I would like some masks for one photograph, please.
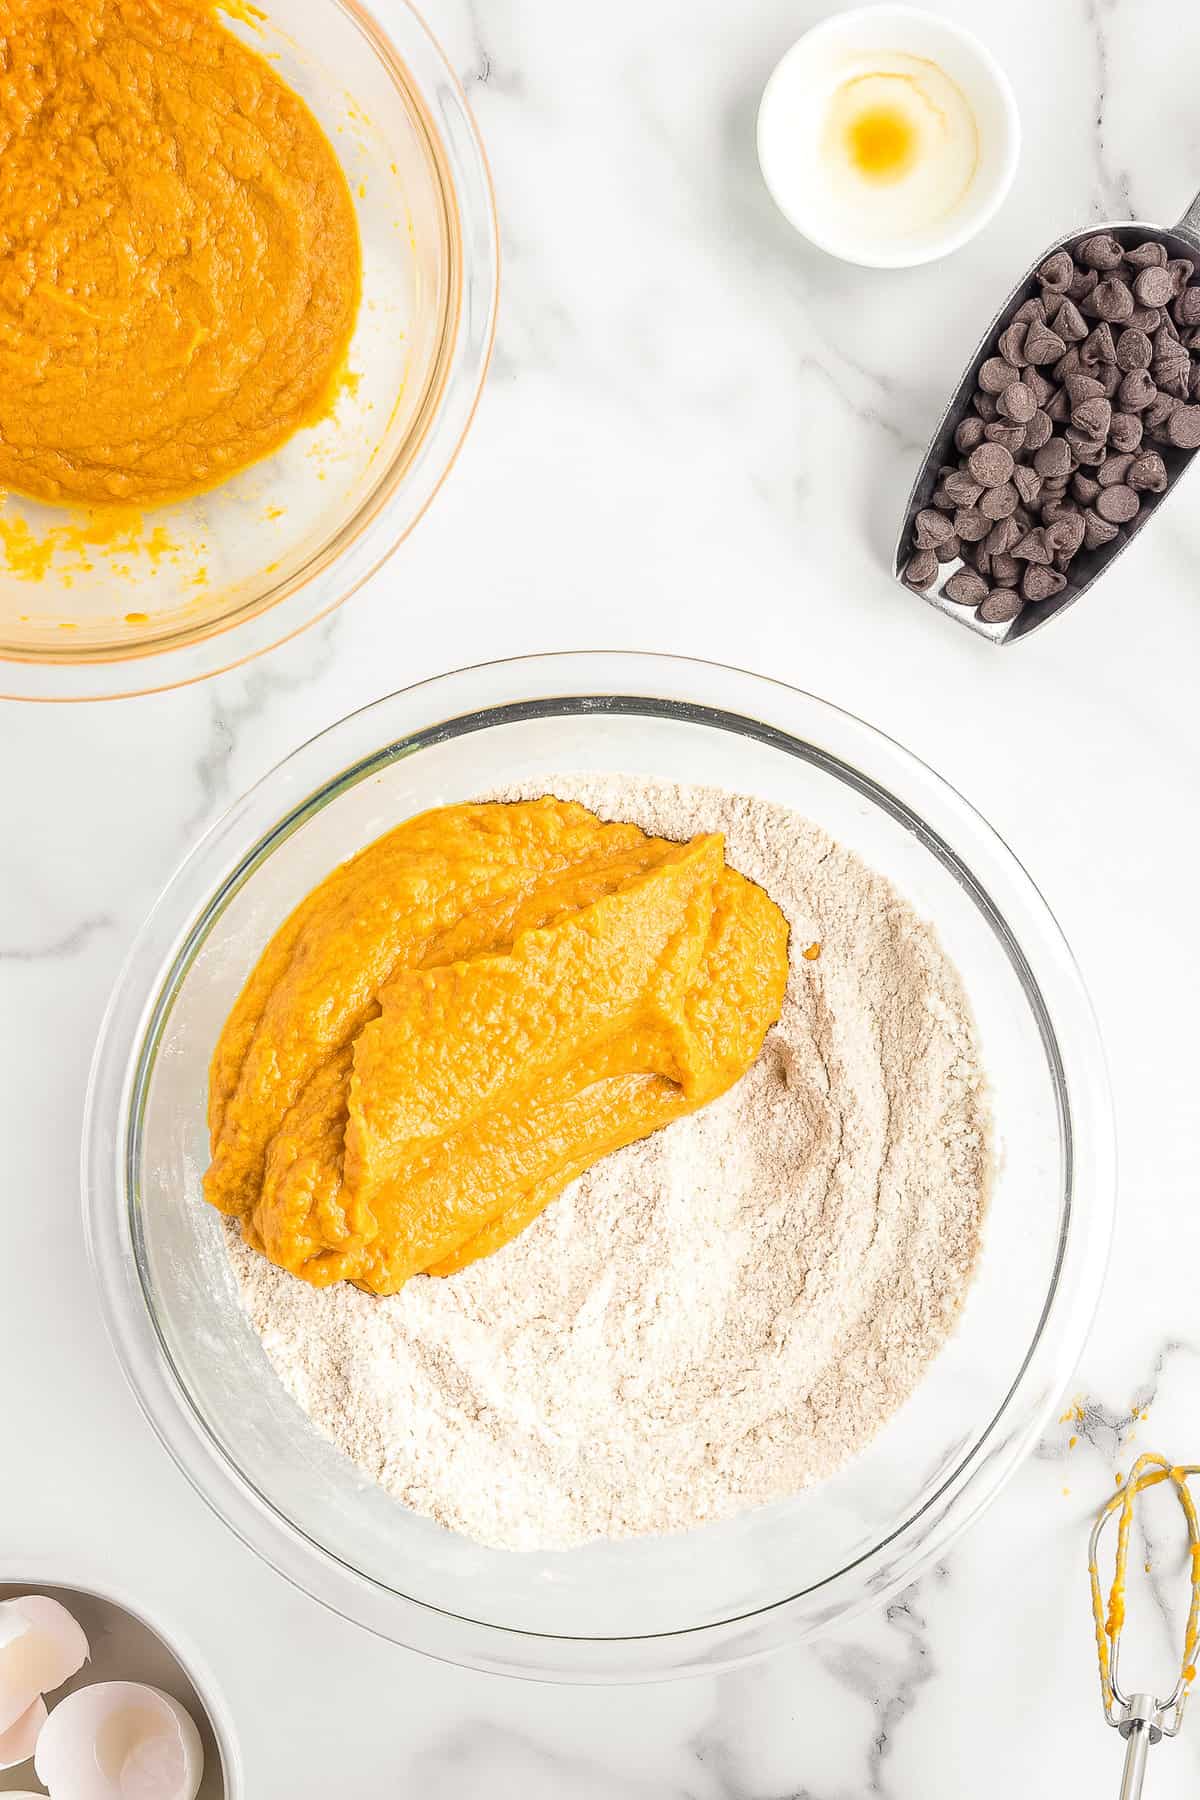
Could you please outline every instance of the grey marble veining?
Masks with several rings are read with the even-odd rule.
[[[1195,687],[1200,661],[1200,492],[1172,508],[1066,622],[1002,659],[896,590],[885,564],[915,462],[983,321],[1041,244],[1089,217],[1175,218],[1200,184],[1200,10],[1188,0],[949,0],[945,8],[987,38],[1014,78],[1026,133],[1011,200],[977,242],[943,265],[887,276],[836,264],[800,242],[774,210],[753,163],[753,111],[766,73],[823,0],[766,0],[748,11],[705,0],[583,9],[536,0],[429,0],[430,19],[469,91],[494,163],[505,251],[499,346],[477,422],[452,477],[409,543],[345,610],[262,661],[191,690],[94,708],[3,709],[5,779],[0,792],[0,1129],[9,1191],[0,1279],[0,1563],[53,1558],[141,1593],[197,1643],[236,1703],[253,1800],[408,1795],[447,1800],[948,1800],[1116,1792],[1120,1748],[1099,1717],[1084,1568],[1088,1517],[1141,1449],[1200,1456],[1195,1015],[1200,1005]],[[1124,1171],[1115,1253],[1094,1331],[1039,1447],[986,1515],[906,1593],[812,1644],[719,1679],[636,1689],[581,1690],[514,1684],[434,1664],[363,1635],[284,1585],[211,1517],[170,1464],[125,1392],[100,1327],[78,1229],[76,1144],[90,1049],[107,992],[137,923],[178,861],[225,806],[301,740],[378,695],[467,661],[596,643],[710,656],[780,676],[860,713],[934,763],[995,823],[1047,894],[1091,988],[1111,1060]],[[1149,1649],[1166,1648],[1178,1619],[1177,1554],[1158,1513],[1143,1529]],[[1200,1717],[1152,1756],[1154,1800],[1180,1800],[1200,1787]]]

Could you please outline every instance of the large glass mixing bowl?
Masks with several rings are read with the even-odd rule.
[[[1034,1442],[1071,1375],[1098,1295],[1110,1234],[1114,1181],[1110,1102],[1096,1025],[1070,953],[1036,888],[994,832],[936,774],[864,723],[807,694],[737,671],[670,658],[596,653],[540,657],[464,670],[376,702],[297,750],[236,805],[188,858],[148,919],[119,981],[100,1038],[89,1097],[83,1178],[88,1234],[108,1324],[129,1380],[162,1440],[215,1511],[276,1568],[339,1612],[392,1639],[457,1662],[536,1677],[608,1681],[712,1670],[816,1632],[907,1582],[982,1509]],[[684,1534],[529,1555],[486,1550],[408,1511],[365,1478],[316,1432],[276,1378],[239,1304],[217,1215],[202,1202],[207,1064],[222,1021],[264,943],[296,903],[337,864],[408,815],[507,782],[575,771],[617,771],[741,790],[798,809],[884,874],[937,930],[962,974],[977,1021],[996,1117],[998,1166],[981,1264],[958,1329],[917,1390],[868,1448],[833,1478],[783,1503]]]
[[[263,54],[312,108],[342,161],[356,206],[363,251],[363,299],[334,415],[288,440],[277,452],[203,495],[139,512],[51,507],[0,490],[0,694],[27,699],[87,699],[171,687],[233,665],[285,640],[346,599],[376,570],[418,520],[443,481],[473,416],[493,340],[498,278],[498,237],[488,166],[461,87],[432,36],[407,0],[373,0],[374,15],[356,0],[264,0],[264,11],[231,4],[222,23]]]

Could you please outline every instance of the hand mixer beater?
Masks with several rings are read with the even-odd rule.
[[[1124,1486],[1111,1497],[1096,1519],[1089,1541],[1089,1572],[1103,1702],[1107,1722],[1119,1731],[1127,1745],[1120,1800],[1137,1800],[1142,1793],[1149,1747],[1179,1733],[1187,1697],[1196,1674],[1197,1645],[1200,1638],[1200,1522],[1187,1478],[1200,1472],[1200,1465],[1172,1465],[1159,1455],[1145,1454],[1137,1460]],[[1171,1482],[1186,1519],[1190,1560],[1191,1592],[1180,1671],[1174,1686],[1164,1699],[1145,1692],[1126,1692],[1119,1677],[1120,1642],[1125,1621],[1126,1572],[1135,1501],[1140,1492],[1166,1481]],[[1106,1607],[1099,1576],[1098,1551],[1105,1524],[1115,1516],[1117,1523],[1115,1574]]]

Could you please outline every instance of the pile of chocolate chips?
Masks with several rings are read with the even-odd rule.
[[[941,467],[929,504],[917,513],[904,581],[922,592],[934,585],[941,565],[961,558],[965,565],[950,576],[941,591],[950,602],[977,609],[980,620],[1001,624],[1064,590],[1073,557],[1108,544],[1136,519],[1146,495],[1161,493],[1170,481],[1164,454],[1200,448],[1200,288],[1191,259],[1169,260],[1165,246],[1153,239],[1125,249],[1111,234],[1084,239],[1073,256],[1065,249],[1054,252],[1036,271],[1041,293],[1017,307],[980,368],[971,407],[953,432],[959,462]]]

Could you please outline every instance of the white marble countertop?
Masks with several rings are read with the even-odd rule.
[[[671,1800],[907,1800],[1118,1791],[1119,1744],[1099,1719],[1083,1570],[1087,1515],[1140,1447],[1200,1457],[1195,1014],[1200,996],[1196,829],[1200,644],[1200,486],[1175,500],[1093,595],[1027,645],[998,653],[892,586],[884,561],[920,447],[992,306],[1044,241],[1088,217],[1177,217],[1200,181],[1200,10],[1189,0],[945,0],[996,49],[1015,81],[1027,138],[1016,187],[996,223],[949,263],[905,274],[857,272],[807,249],[773,211],[753,163],[753,108],[768,69],[823,1],[619,0],[591,9],[539,0],[430,0],[430,12],[469,90],[493,158],[507,255],[498,350],[479,418],[453,477],[414,537],[370,588],[325,624],[248,669],[175,694],[93,707],[3,707],[0,1121],[9,1169],[0,1273],[0,1572],[32,1566],[106,1579],[138,1594],[200,1645],[235,1704],[252,1800],[661,1797]],[[332,1618],[257,1562],[190,1492],[127,1395],[100,1324],[78,1224],[77,1139],[88,1063],[106,994],[136,925],[183,852],[227,802],[302,738],[379,694],[468,660],[593,644],[688,652],[779,675],[864,715],[947,774],[1002,832],[1045,890],[1091,986],[1112,1063],[1122,1160],[1119,1230],[1101,1313],[1065,1403],[1086,1399],[1082,1425],[1055,1427],[982,1521],[897,1603],[814,1646],[722,1679],[634,1689],[570,1690],[516,1684],[426,1662]],[[1152,1751],[1149,1793],[1182,1797],[1200,1784],[1200,1717],[1179,1743]]]

